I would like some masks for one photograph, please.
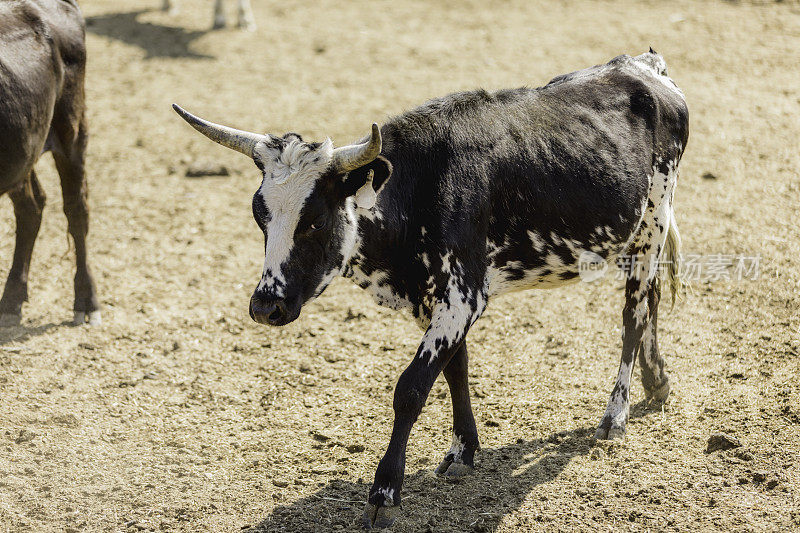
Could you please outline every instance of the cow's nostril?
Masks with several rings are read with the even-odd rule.
[[[277,322],[281,317],[282,313],[280,309],[281,308],[276,307],[270,314],[268,318],[271,322]]]

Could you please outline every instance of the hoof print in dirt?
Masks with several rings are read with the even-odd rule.
[[[21,322],[21,315],[9,314],[0,314],[0,327],[12,327],[19,326]]]
[[[735,437],[722,433],[715,433],[710,436],[707,442],[706,453],[712,453],[716,451],[737,448],[742,446],[741,442]]]
[[[394,523],[399,513],[399,506],[385,506],[372,504],[368,502],[365,507],[362,520],[364,529],[382,529],[391,527]]]

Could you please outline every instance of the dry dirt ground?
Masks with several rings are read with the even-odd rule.
[[[700,280],[671,313],[662,312],[660,340],[673,377],[673,394],[664,409],[647,406],[636,374],[631,419],[625,441],[594,445],[591,435],[604,409],[619,362],[622,292],[614,279],[555,290],[520,293],[497,300],[470,333],[473,401],[483,445],[475,475],[453,484],[430,473],[450,444],[451,413],[446,385],[438,381],[410,441],[403,513],[395,531],[668,530],[791,530],[800,528],[800,270],[797,214],[800,209],[800,10],[796,4],[563,2],[393,1],[254,2],[258,32],[210,31],[211,2],[184,0],[180,17],[155,11],[161,0],[122,2],[86,0],[91,139],[88,160],[92,214],[90,246],[106,320],[101,328],[70,327],[73,265],[57,181],[49,155],[37,167],[50,198],[32,268],[30,300],[21,326],[0,330],[0,531],[238,531],[332,531],[353,529],[390,431],[393,386],[421,335],[409,317],[378,307],[350,281],[338,280],[291,325],[281,329],[260,328],[248,318],[247,303],[263,262],[263,241],[250,213],[250,199],[260,180],[253,163],[202,138],[173,114],[170,103],[243,128],[348,142],[366,133],[371,123],[453,90],[545,84],[552,76],[653,47],[664,55],[691,108],[691,135],[675,200],[686,253],[760,255],[758,280]],[[14,224],[9,200],[3,199],[0,215],[0,277],[5,280],[12,250]],[[186,166],[200,158],[230,167],[230,177],[185,178]],[[721,431],[740,439],[741,448],[705,454],[708,436]]]

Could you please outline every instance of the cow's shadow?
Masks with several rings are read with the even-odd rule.
[[[406,475],[402,511],[398,519],[398,529],[428,531],[496,531],[503,517],[517,510],[535,488],[558,477],[575,457],[588,455],[596,445],[593,437],[595,426],[552,433],[546,439],[524,440],[493,449],[482,449],[476,457],[477,468],[474,473],[455,482],[434,475],[430,467]],[[370,483],[333,480],[316,492],[291,504],[278,506],[261,522],[245,530],[249,533],[276,532],[291,532],[354,531],[361,528],[361,517]],[[630,406],[630,420],[658,414],[646,400]],[[613,442],[604,441],[604,446],[616,446]]]
[[[592,448],[594,428],[579,428],[555,433],[545,439],[522,441],[497,448],[480,450],[476,463],[478,467],[473,474],[454,482],[435,475],[427,468],[408,474],[405,479],[402,511],[398,520],[398,526],[410,526],[414,529],[436,531],[495,531],[504,516],[518,508],[537,485],[551,481],[560,474],[574,457],[589,454]],[[290,504],[276,507],[273,512],[258,524],[247,530],[251,533],[262,532],[294,532],[354,530],[360,527],[365,498],[371,484],[334,480],[315,493]]]
[[[49,323],[38,326],[24,326],[24,325],[8,327],[0,327],[0,347],[14,342],[24,342],[34,337],[42,335],[51,330],[58,327],[66,327],[72,324],[70,321],[65,321],[59,324],[55,323]]]
[[[140,10],[130,12],[116,13],[87,17],[86,22],[87,31],[97,35],[110,37],[140,48],[146,52],[145,59],[158,58],[182,58],[213,59],[213,56],[197,53],[191,49],[191,44],[196,40],[210,31],[188,31],[183,28],[156,24],[139,20],[140,15],[147,13],[153,10]]]

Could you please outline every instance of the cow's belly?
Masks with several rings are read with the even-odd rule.
[[[622,235],[615,234],[609,226],[600,226],[594,229],[593,234],[579,239],[563,238],[553,233],[545,236],[535,231],[527,231],[527,238],[514,240],[506,239],[502,245],[489,241],[488,246],[487,284],[490,296],[534,288],[546,289],[559,287],[582,280],[592,280],[615,265],[617,258],[628,248],[631,236],[636,234],[637,223]]]

